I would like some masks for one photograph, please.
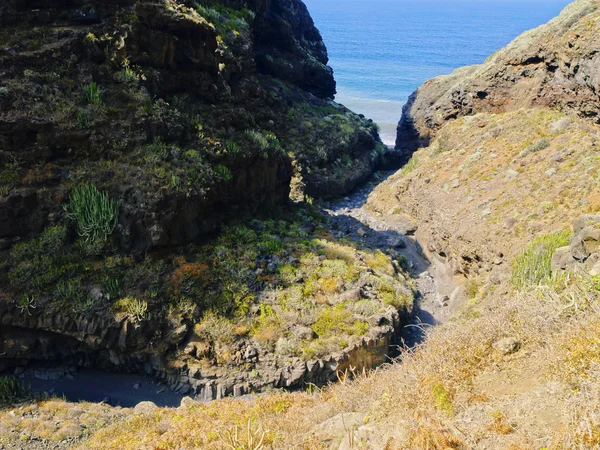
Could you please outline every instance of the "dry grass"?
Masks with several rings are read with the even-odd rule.
[[[432,330],[424,344],[412,351],[406,351],[399,362],[366,375],[359,375],[352,382],[348,379],[316,393],[272,393],[249,400],[229,399],[177,409],[159,409],[148,415],[138,415],[101,405],[71,404],[58,400],[36,403],[0,412],[2,439],[15,439],[21,434],[53,440],[94,434],[78,448],[88,450],[200,449],[254,448],[303,449],[335,448],[347,435],[321,429],[318,425],[342,413],[362,412],[366,415],[356,439],[357,448],[409,449],[414,450],[512,448],[590,449],[600,445],[600,393],[596,387],[600,381],[600,300],[597,280],[569,275],[552,278],[549,283],[520,293],[501,289],[465,311],[452,322]],[[507,356],[493,349],[492,343],[508,335],[521,341],[521,351]]]
[[[569,116],[547,109],[531,109],[498,114],[480,114],[448,122],[439,132],[429,148],[422,149],[415,154],[419,163],[408,175],[398,172],[376,188],[369,198],[368,204],[370,208],[386,216],[400,210],[415,217],[420,224],[421,233],[430,228],[426,234],[444,236],[445,253],[466,254],[475,251],[485,259],[499,253],[511,258],[540,235],[560,231],[575,218],[585,212],[596,212],[600,210],[600,186],[598,179],[600,164],[596,149],[600,139],[600,127],[585,120]]]
[[[21,405],[0,410],[0,443],[18,440],[42,439],[56,442],[68,439],[80,439],[99,429],[106,427],[129,414],[129,410],[118,408],[113,408],[104,404],[82,403],[71,404],[59,399],[51,399]]]
[[[368,448],[409,449],[531,448],[531,442],[540,442],[549,449],[590,448],[600,443],[600,428],[597,421],[600,411],[600,394],[592,386],[600,381],[600,295],[593,280],[564,275],[532,290],[489,298],[479,308],[479,318],[473,319],[472,311],[467,311],[451,323],[433,330],[425,344],[413,351],[406,352],[398,363],[351,381],[342,382],[316,394],[272,394],[252,400],[224,400],[187,409],[162,409],[149,416],[137,416],[98,432],[81,449],[129,449],[230,448],[231,437],[261,439],[264,448],[329,448],[330,442],[339,442],[344,436],[330,436],[314,427],[337,414],[357,411],[366,413],[365,430]],[[493,349],[492,343],[505,336],[517,337],[523,347],[516,355],[505,356]],[[557,417],[545,418],[543,412],[551,408]],[[240,444],[240,449],[251,448]]]

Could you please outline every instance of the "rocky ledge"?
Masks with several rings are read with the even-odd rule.
[[[596,214],[588,214],[580,217],[573,222],[573,234],[570,240],[569,246],[562,247],[556,250],[552,259],[552,269],[555,271],[564,271],[581,270],[592,276],[596,276],[600,275],[600,215]]]

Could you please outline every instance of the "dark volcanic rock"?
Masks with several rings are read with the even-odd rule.
[[[272,211],[288,204],[293,184],[295,198],[340,195],[350,191],[388,157],[374,124],[331,100],[336,88],[324,43],[301,0],[224,0],[198,3],[186,0],[7,0],[0,2],[0,355],[2,368],[52,362],[111,370],[144,372],[164,380],[183,394],[191,392],[204,399],[243,394],[265,387],[301,387],[307,382],[324,384],[349,367],[368,368],[384,363],[394,329],[384,327],[356,340],[341,354],[310,362],[276,357],[273,348],[252,346],[250,332],[241,325],[226,345],[195,335],[195,325],[216,310],[225,323],[237,315],[255,322],[261,291],[274,282],[285,261],[299,262],[278,242],[284,221],[271,220]],[[229,243],[209,246],[225,223],[260,214],[274,234],[256,233],[241,223],[231,227]],[[78,217],[73,208],[75,194],[83,191],[96,193],[81,200]],[[92,222],[105,224],[101,238],[87,234]],[[292,237],[312,242],[305,225]],[[400,327],[399,311],[389,311],[389,323]],[[255,245],[247,254],[232,254],[243,249],[243,238]],[[189,359],[203,362],[188,368]]]

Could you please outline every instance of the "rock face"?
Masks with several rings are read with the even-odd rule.
[[[187,361],[175,360],[168,348],[182,344],[188,353],[184,332],[169,340],[169,329],[156,329],[160,322],[135,324],[127,320],[116,320],[109,316],[91,318],[80,315],[65,314],[59,310],[49,307],[24,311],[10,302],[0,302],[0,347],[3,363],[7,367],[23,365],[32,360],[41,363],[59,362],[72,366],[100,368],[110,371],[140,372],[164,381],[178,393],[192,396],[198,400],[210,400],[232,396],[239,396],[269,388],[295,389],[304,387],[308,383],[323,385],[343,377],[379,366],[387,362],[390,347],[396,334],[406,319],[391,311],[379,319],[388,325],[371,328],[369,335],[345,350],[320,359],[307,360],[300,358],[279,358],[267,350],[254,348],[249,342],[239,342],[239,370],[207,365],[205,355],[195,355]]]
[[[283,0],[273,1],[259,0],[253,2],[258,13],[255,24],[256,34],[256,52],[257,68],[260,72],[280,78],[291,82],[319,97],[328,97],[333,98],[336,92],[332,69],[327,65],[328,61],[327,51],[320,34],[313,22],[304,2],[296,0]]]
[[[600,275],[600,215],[596,214],[594,215],[584,215],[580,217],[573,222],[573,234],[569,246],[560,248],[554,253],[552,261],[552,266],[553,270],[582,270],[593,276]]]
[[[420,225],[417,238],[431,255],[449,259],[456,273],[485,278],[489,275],[498,283],[502,277],[502,266],[541,234],[558,231],[584,212],[597,212],[599,189],[589,176],[596,167],[588,169],[586,161],[593,156],[598,140],[599,107],[598,96],[600,13],[598,1],[578,0],[568,5],[559,16],[548,23],[525,33],[490,57],[484,64],[461,68],[451,74],[429,80],[413,94],[405,107],[398,128],[396,147],[407,159],[412,156],[413,160],[379,187],[369,199],[371,206],[383,214],[406,213],[417,219]]]
[[[427,82],[412,95],[404,108],[402,118],[399,122],[396,147],[408,155],[421,146],[426,146],[444,123],[457,117],[484,112],[498,113],[532,107],[556,107],[599,122],[598,90],[600,61],[598,54],[599,29],[594,24],[598,16],[598,2],[594,0],[578,0],[567,6],[559,16],[548,23],[525,33],[490,57],[484,64],[461,68],[449,75],[435,78]]]
[[[256,349],[240,330],[238,347],[226,358],[204,341],[193,338],[192,328],[212,306],[229,319],[238,307],[244,319],[254,320],[261,313],[254,296],[278,280],[279,270],[295,271],[300,264],[296,248],[281,248],[277,234],[287,223],[267,220],[273,235],[261,228],[234,228],[244,233],[210,255],[200,249],[226,222],[287,205],[292,187],[295,198],[343,195],[368,176],[387,155],[374,124],[332,101],[336,86],[324,44],[302,0],[224,0],[198,3],[190,0],[87,0],[69,1],[7,0],[0,3],[0,324],[2,368],[23,365],[33,360],[116,370],[141,371],[163,379],[180,390],[208,399],[228,395],[240,395],[266,386],[301,387],[305,381],[326,382],[348,366],[369,367],[383,362],[394,328],[386,326],[335,357],[312,362],[274,358],[273,349]],[[201,370],[177,358],[180,351],[187,360],[227,359],[250,369],[232,377],[235,368],[204,364]],[[222,257],[248,237],[263,238],[250,255]],[[86,216],[87,226],[79,226],[72,207],[83,186],[97,197],[82,199],[79,218]],[[84,234],[102,222],[105,230],[101,239]],[[330,276],[328,294],[343,286]],[[313,332],[299,329],[298,340],[310,340]],[[388,322],[400,325],[397,310]],[[309,236],[315,227],[295,230]],[[336,267],[352,268],[339,260]],[[251,378],[252,369],[261,375]]]
[[[332,184],[340,192],[350,189],[373,170],[382,146],[374,125],[327,99],[335,94],[335,84],[324,44],[303,3],[297,0],[254,1],[247,10],[235,2],[216,3],[212,9],[187,2],[88,1],[74,3],[4,1],[0,9],[2,82],[0,86],[0,208],[0,238],[33,236],[61,213],[61,200],[67,192],[66,179],[73,185],[85,182],[105,187],[123,206],[120,221],[127,231],[123,246],[138,250],[187,242],[212,230],[225,219],[264,204],[279,204],[287,200],[292,176],[303,179],[309,196],[329,195]],[[351,169],[340,162],[357,160]]]

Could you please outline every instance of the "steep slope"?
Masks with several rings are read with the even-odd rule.
[[[210,399],[273,386],[299,387],[305,380],[324,384],[347,364],[369,367],[383,362],[395,330],[412,306],[412,291],[399,266],[383,255],[338,242],[312,207],[288,207],[290,193],[296,199],[344,194],[370,174],[387,153],[373,124],[332,101],[336,86],[322,39],[304,4],[300,0],[252,1],[32,1],[10,0],[0,4],[0,346],[1,370],[39,362],[143,372],[167,381],[172,387]],[[365,309],[355,308],[362,288],[372,290]]]
[[[370,202],[372,208],[385,214],[404,212],[414,215],[421,221],[420,237],[432,253],[452,258],[456,271],[469,274],[492,271],[494,266],[510,260],[520,249],[543,231],[555,231],[569,223],[581,212],[596,211],[599,192],[595,178],[598,169],[595,156],[598,136],[598,71],[600,67],[598,40],[599,2],[579,0],[567,6],[559,16],[548,23],[525,33],[490,57],[484,64],[459,69],[452,74],[429,80],[414,93],[405,107],[398,128],[397,147],[407,157],[413,157],[409,164],[380,187],[373,195]],[[429,147],[414,154],[419,147]]]

